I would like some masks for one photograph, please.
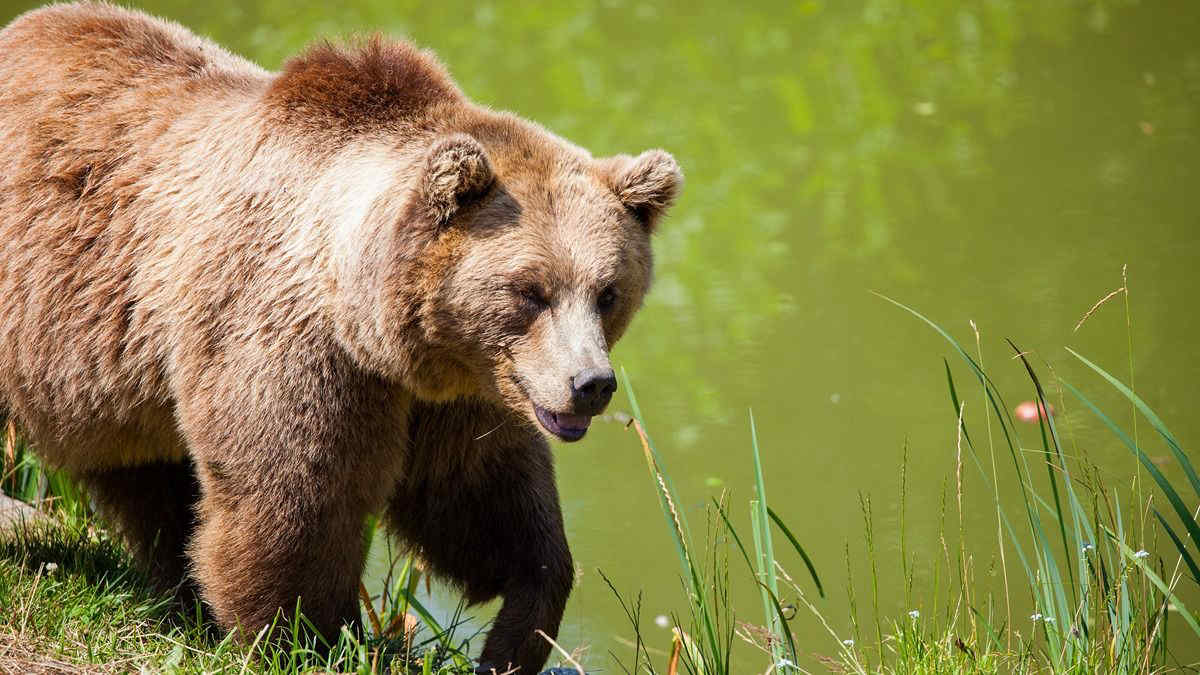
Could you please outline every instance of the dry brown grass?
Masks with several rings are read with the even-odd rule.
[[[121,672],[121,668],[92,665],[83,666],[65,661],[49,654],[50,650],[38,640],[19,636],[12,633],[0,633],[0,675],[34,674],[38,675],[51,674],[112,673]]]

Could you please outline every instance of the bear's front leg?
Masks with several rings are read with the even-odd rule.
[[[380,511],[395,480],[403,447],[405,406],[385,383],[360,374],[343,360],[310,350],[232,374],[215,369],[193,380],[179,407],[181,425],[201,483],[199,526],[189,551],[203,597],[222,626],[241,629],[243,639],[250,639],[281,612],[285,623],[292,618],[299,600],[301,611],[329,643],[335,642],[342,625],[358,626],[357,589],[364,562],[363,524],[368,513]]]
[[[501,595],[504,602],[489,632],[480,658],[481,672],[504,672],[515,666],[520,674],[535,674],[544,663],[552,646],[537,631],[555,638],[574,579],[574,568],[564,532],[550,451],[546,439],[525,421],[488,403],[461,400],[444,404],[415,403],[410,421],[406,469],[389,506],[388,521],[392,528],[418,550],[434,572],[458,584],[472,605]]]
[[[321,484],[308,474],[278,474],[268,477],[248,475],[214,461],[205,465],[205,493],[201,503],[202,523],[190,551],[202,594],[220,624],[228,628],[240,627],[243,639],[251,639],[261,627],[272,623],[282,611],[281,626],[289,626],[299,600],[301,611],[331,645],[343,625],[357,627],[359,616],[356,590],[363,566],[362,524],[367,510],[347,504],[337,489],[326,495],[314,494]]]

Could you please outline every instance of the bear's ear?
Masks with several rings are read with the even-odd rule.
[[[492,184],[494,176],[484,148],[475,138],[463,133],[455,133],[436,140],[427,152],[418,195],[429,216],[437,226],[446,224],[460,207],[473,198],[482,195]]]
[[[661,216],[673,202],[682,186],[683,178],[682,172],[676,160],[668,153],[658,148],[644,152],[637,157],[620,156],[609,159],[608,181],[617,197],[647,229],[652,231]]]

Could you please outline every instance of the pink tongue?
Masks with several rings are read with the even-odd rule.
[[[564,428],[571,429],[587,429],[590,423],[591,418],[587,416],[567,414],[565,413],[555,413],[557,423]]]

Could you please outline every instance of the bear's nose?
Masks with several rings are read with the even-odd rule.
[[[617,387],[617,382],[612,368],[589,368],[580,372],[571,378],[573,402],[576,414],[591,415],[599,414],[609,402]]]

